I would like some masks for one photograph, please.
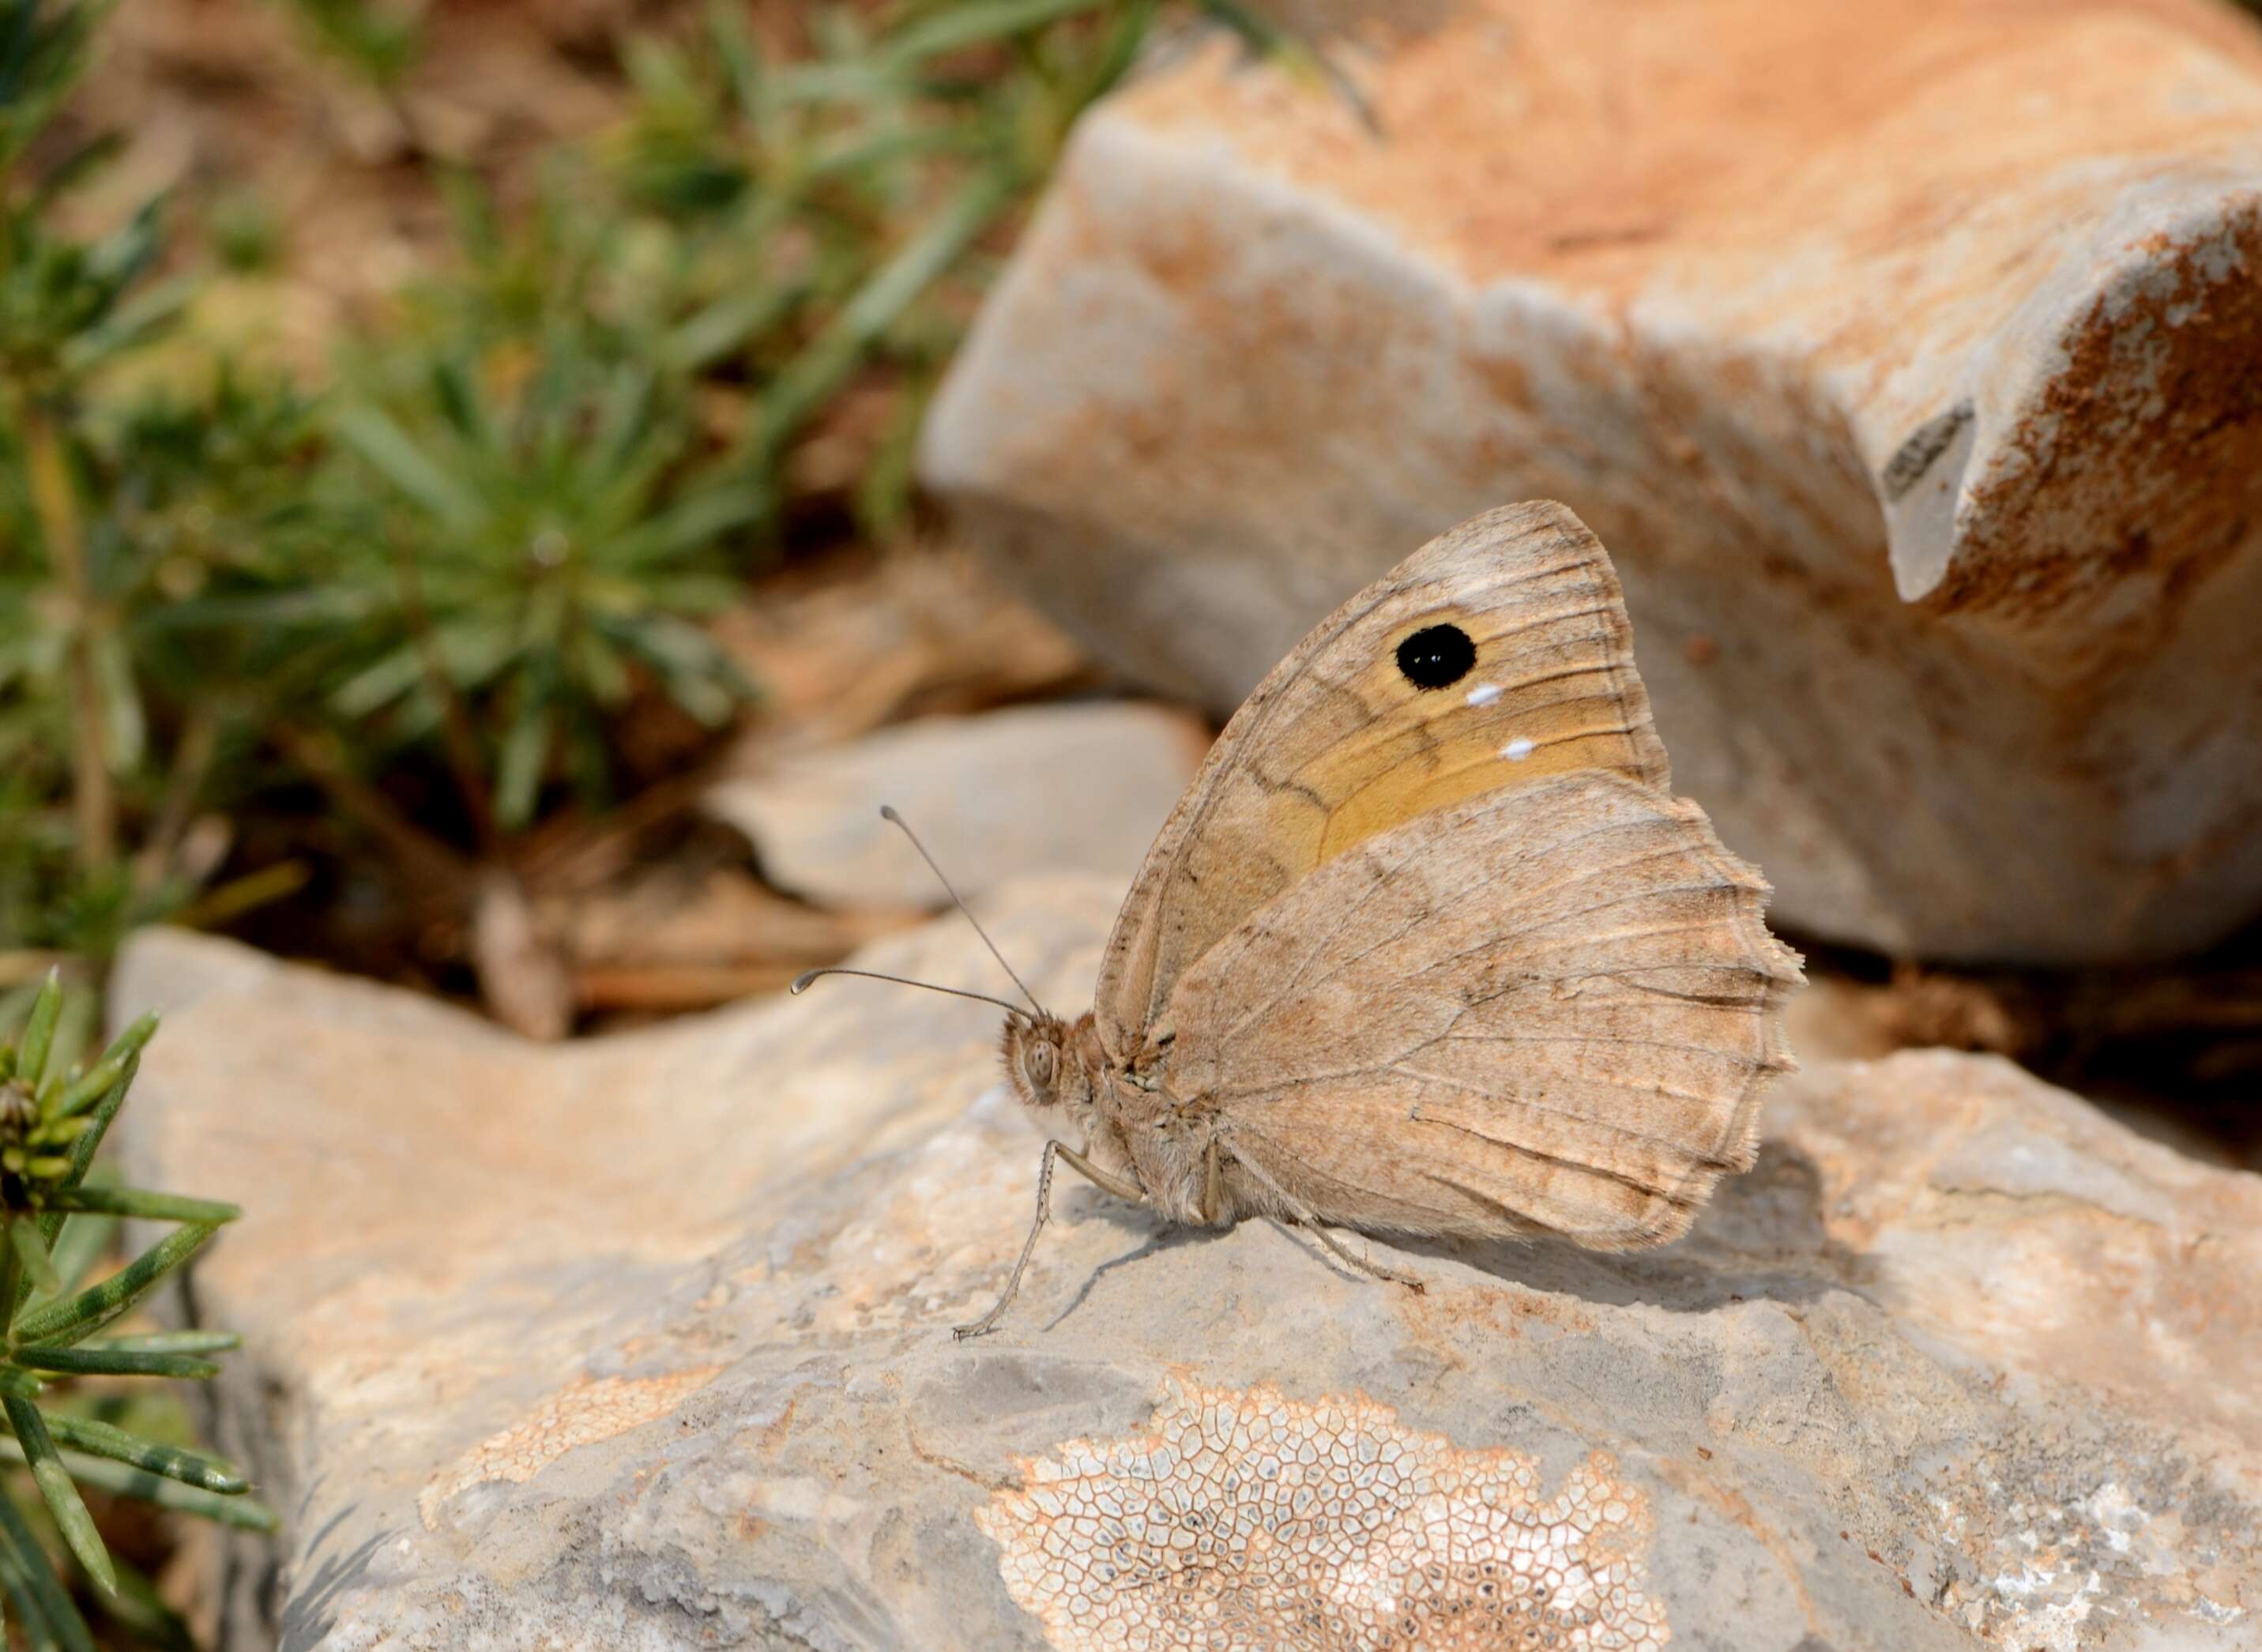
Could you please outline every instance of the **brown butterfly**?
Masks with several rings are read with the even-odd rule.
[[[1660,1244],[1682,1235],[1720,1177],[1752,1164],[1760,1090],[1790,1064],[1780,1021],[1800,963],[1764,927],[1765,880],[1722,846],[1696,804],[1676,797],[1631,649],[1631,624],[1603,547],[1566,508],[1536,501],[1490,512],[1437,537],[1336,610],[1269,675],[1231,719],[1149,851],[1108,941],[1091,1010],[1073,1021],[1005,1004],[1004,1070],[1020,1100],[1041,1114],[1060,1108],[1082,1147],[1047,1142],[1029,1237],[995,1308],[959,1336],[988,1331],[1013,1298],[1047,1216],[1056,1157],[1110,1193],[1181,1222],[1220,1225],[1253,1214],[1299,1223],[1350,1266],[1420,1288],[1417,1280],[1350,1252],[1328,1230],[1502,1238],[1552,1233],[1605,1251]]]

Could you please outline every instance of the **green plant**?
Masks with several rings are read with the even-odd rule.
[[[60,148],[54,116],[85,71],[103,4],[0,0],[0,1002],[57,956],[104,960],[131,927],[192,912],[226,846],[198,826],[236,776],[249,702],[229,669],[247,646],[184,637],[170,611],[187,596],[280,572],[298,548],[290,538],[311,429],[308,403],[288,387],[220,370],[184,382],[133,383],[160,347],[177,339],[193,283],[159,275],[164,242],[158,201],[90,239],[68,227],[58,208],[119,147],[108,133]],[[272,869],[220,897],[222,909],[280,886]]]
[[[420,8],[373,4],[368,0],[290,0],[290,6],[313,40],[375,87],[396,88],[420,56],[423,39]]]
[[[287,749],[306,757],[319,734],[336,767],[365,777],[403,758],[424,758],[452,773],[481,855],[508,859],[506,840],[537,820],[553,780],[592,809],[614,797],[615,720],[639,694],[656,695],[710,729],[732,716],[749,686],[695,620],[726,606],[740,589],[724,547],[760,510],[753,490],[713,465],[688,376],[669,365],[665,296],[654,296],[617,217],[576,211],[561,186],[521,222],[505,226],[477,191],[459,185],[459,261],[404,294],[388,327],[348,356],[317,422],[321,451],[299,490],[296,521],[270,520],[253,538],[287,551],[231,569],[169,610],[162,624],[206,647],[240,646],[233,675]]]
[[[632,41],[624,58],[637,97],[630,116],[602,148],[627,205],[669,226],[689,311],[671,335],[676,361],[732,388],[739,401],[733,457],[774,518],[795,494],[794,451],[867,378],[885,386],[891,405],[860,442],[850,499],[866,530],[887,536],[909,515],[911,447],[929,388],[950,354],[988,273],[978,248],[1047,174],[1075,117],[1126,72],[1158,14],[1156,0],[948,0],[890,9],[875,27],[861,10],[837,5],[814,13],[806,58],[771,61],[730,8],[712,8],[695,42]]]
[[[162,656],[146,645],[140,627],[180,569],[164,534],[209,516],[207,495],[240,480],[218,447],[242,422],[230,395],[220,394],[196,421],[208,433],[197,465],[155,465],[148,419],[117,416],[103,394],[110,377],[176,327],[190,289],[155,275],[162,244],[158,202],[92,239],[62,227],[58,206],[117,149],[107,133],[57,150],[52,119],[84,70],[102,4],[0,0],[0,991],[49,951],[104,956],[129,926],[179,908],[198,882],[176,854],[211,744],[198,722],[153,727],[150,681]]]
[[[93,873],[108,869],[118,852],[114,774],[138,761],[140,725],[127,661],[100,567],[88,543],[79,478],[84,467],[83,388],[93,373],[163,327],[179,308],[175,288],[142,289],[159,248],[155,204],[106,236],[85,242],[54,227],[54,205],[115,150],[110,137],[90,139],[38,170],[28,164],[36,142],[84,69],[97,8],[77,3],[50,10],[42,0],[4,0],[0,13],[0,395],[5,396],[9,561],[4,601],[13,621],[0,660],[0,694],[35,675],[59,684],[68,710],[78,862]],[[45,588],[36,626],[25,612],[34,581]]]
[[[926,399],[991,273],[996,236],[1052,164],[1076,115],[1120,78],[1169,11],[1221,17],[1269,51],[1294,52],[1228,0],[938,0],[813,10],[799,44],[765,54],[731,7],[716,6],[694,40],[630,41],[630,109],[614,131],[555,152],[511,208],[408,136],[457,226],[450,252],[365,317],[318,393],[198,363],[192,321],[155,352],[191,289],[155,277],[163,242],[155,206],[101,238],[76,241],[50,209],[116,146],[104,137],[56,155],[50,118],[84,66],[101,0],[0,0],[0,995],[60,955],[102,960],[134,923],[226,912],[281,887],[272,866],[206,893],[226,849],[218,813],[256,814],[310,778],[393,850],[437,935],[492,877],[566,861],[553,822],[597,814],[734,712],[749,690],[699,622],[737,596],[736,577],[802,523],[838,523],[844,506],[872,536],[899,532],[911,510],[911,450]],[[315,35],[400,108],[426,32],[423,10],[357,0],[288,0]],[[289,255],[256,198],[238,188],[214,201],[200,241],[237,271],[266,271]]]
[[[0,1266],[0,1301],[10,1307],[4,1345],[0,1345],[0,1405],[8,1424],[0,1457],[25,1466],[66,1548],[105,1601],[126,1597],[126,1611],[146,1614],[154,1598],[112,1561],[83,1497],[81,1484],[252,1529],[272,1530],[274,1515],[251,1497],[242,1476],[220,1459],[137,1434],[62,1401],[62,1388],[78,1378],[209,1378],[219,1370],[209,1356],[238,1345],[233,1335],[206,1331],[113,1335],[110,1329],[163,1283],[239,1211],[232,1205],[126,1187],[89,1176],[95,1153],[130,1091],[141,1050],[157,1028],[155,1016],[139,1021],[83,1071],[62,1059],[57,1034],[65,1009],[60,983],[51,975],[13,1042],[0,1043],[0,1220],[7,1230]],[[32,1530],[11,1499],[0,1496],[0,1584],[33,1648],[92,1648],[91,1634]],[[125,1217],[177,1224],[117,1272],[86,1284]]]
[[[571,152],[554,156],[529,207],[507,216],[460,174],[440,174],[457,224],[456,257],[403,295],[391,321],[342,362],[320,497],[329,545],[271,592],[262,625],[291,675],[283,704],[322,707],[330,739],[319,761],[364,776],[415,752],[450,771],[482,858],[493,859],[566,795],[592,808],[611,797],[619,712],[646,690],[711,727],[731,716],[748,688],[695,621],[732,599],[731,558],[775,530],[795,494],[794,447],[868,369],[887,380],[891,404],[861,463],[854,501],[868,528],[890,531],[908,513],[911,443],[926,393],[972,305],[971,285],[951,285],[969,251],[1047,170],[1072,118],[1127,67],[1156,10],[1142,0],[1018,1],[905,7],[873,33],[845,6],[818,15],[809,60],[767,64],[732,12],[717,6],[693,44],[633,40],[625,57],[637,97],[594,172]],[[241,602],[217,610],[233,622],[261,610]]]
[[[343,631],[335,643],[342,671],[328,703],[339,719],[445,744],[475,819],[511,833],[532,824],[543,781],[562,765],[587,804],[609,801],[611,737],[606,722],[645,680],[703,725],[720,726],[748,689],[733,664],[691,617],[725,608],[738,588],[717,552],[724,536],[753,519],[757,501],[744,485],[685,473],[696,431],[683,386],[633,360],[609,359],[568,335],[521,361],[444,353],[429,361],[429,385],[415,399],[347,403],[333,426],[352,473],[350,550],[332,586]]]

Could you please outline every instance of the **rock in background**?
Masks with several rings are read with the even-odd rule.
[[[539,1046],[418,997],[286,966],[228,944],[160,930],[134,941],[114,980],[113,1015],[167,1010],[123,1127],[130,1174],[247,1201],[248,1214],[197,1267],[196,1312],[247,1337],[222,1396],[225,1431],[288,1520],[278,1604],[233,1618],[228,1647],[313,1648],[1112,1648],[1101,1620],[1209,1614],[1229,1648],[1374,1647],[1395,1621],[1531,1630],[1539,1648],[1656,1646],[1742,1652],[2251,1648],[2262,1610],[2261,1179],[2191,1165],[1997,1061],[1935,1053],[1816,1067],[1776,1091],[1757,1169],[1725,1185],[1687,1241],[1646,1257],[1607,1258],[1559,1246],[1426,1246],[1393,1256],[1429,1277],[1425,1296],[1344,1277],[1295,1233],[1255,1221],[1222,1234],[1171,1230],[1064,1178],[1026,1291],[998,1336],[958,1346],[947,1328],[987,1306],[1026,1230],[1041,1134],[995,1086],[993,1013],[947,999],[850,981],[600,1042]],[[1098,879],[1022,882],[985,903],[998,940],[1044,995],[1080,1006],[1120,890]],[[996,967],[955,918],[868,949],[860,963],[983,991]]]
[[[1357,93],[1213,45],[1164,64],[1091,115],[926,425],[923,472],[1017,580],[1102,658],[1223,713],[1329,606],[1441,529],[1497,503],[1548,496],[1571,504],[1613,552],[1679,781],[1776,883],[1783,920],[1821,935],[1936,958],[2061,963],[2155,956],[2210,942],[2262,906],[2262,33],[2208,0],[1908,0],[1859,8],[1784,0],[1666,0],[1596,17],[1588,0],[1445,0],[1415,7],[1325,6],[1322,43]]]
[[[941,906],[947,896],[910,843],[877,812],[890,804],[910,823],[961,893],[969,897],[1020,874],[1065,871],[1093,873],[1127,889],[1152,841],[1208,749],[1212,734],[1197,716],[1142,703],[1073,702],[1012,708],[971,717],[926,718],[879,730],[849,743],[775,757],[758,773],[723,783],[708,793],[708,810],[738,827],[753,845],[768,880],[789,891],[832,905]]]

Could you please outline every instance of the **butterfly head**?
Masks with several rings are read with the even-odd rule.
[[[1007,1016],[1002,1032],[1001,1054],[1006,1077],[1022,1102],[1041,1110],[1059,1104],[1070,1086],[1070,1069],[1075,1064],[1069,1025],[1053,1015],[1030,1016],[1018,1014]]]

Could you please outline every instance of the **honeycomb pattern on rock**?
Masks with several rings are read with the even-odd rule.
[[[1547,1498],[1534,1460],[1507,1449],[1459,1449],[1444,1436],[1407,1428],[1393,1409],[1360,1395],[1302,1403],[1266,1385],[1243,1391],[1178,1386],[1158,1410],[1150,1435],[1115,1441],[1074,1440],[1020,1465],[1025,1488],[997,1494],[976,1519],[999,1547],[1006,1591],[1063,1652],[1628,1652],[1665,1646],[1670,1637],[1662,1605],[1646,1595],[1646,1500],[1601,1452],[1593,1454]]]

